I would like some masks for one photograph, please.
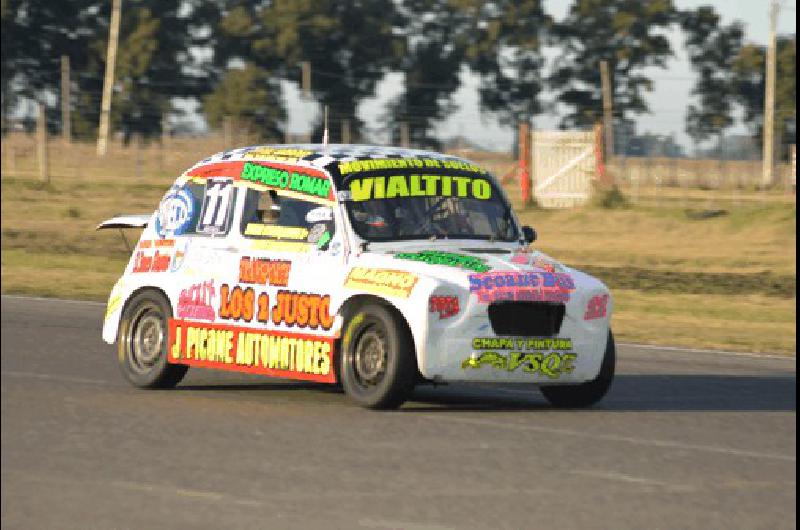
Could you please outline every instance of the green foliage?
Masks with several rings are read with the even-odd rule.
[[[630,202],[616,185],[606,189],[601,188],[595,189],[593,196],[593,204],[598,207],[605,209],[625,209],[631,207]]]
[[[445,3],[437,0],[407,0],[400,4],[400,14],[403,23],[401,31],[402,39],[400,46],[404,53],[400,54],[394,66],[404,77],[404,90],[388,104],[388,118],[397,126],[392,127],[392,143],[401,143],[399,121],[408,124],[410,141],[415,145],[433,148],[439,147],[434,128],[436,122],[444,119],[457,108],[451,98],[460,85],[461,66],[465,58],[464,46],[460,39],[458,13]]]
[[[652,91],[652,82],[644,73],[645,68],[656,67],[664,68],[672,50],[665,32],[675,18],[675,10],[671,0],[655,0],[644,2],[637,0],[574,0],[564,21],[554,25],[553,33],[563,52],[549,81],[558,93],[558,101],[570,110],[562,119],[561,126],[567,128],[591,126],[601,118],[602,107],[600,75],[600,64],[604,59],[609,65],[615,119],[626,121],[631,115],[647,112],[648,108],[643,97],[643,91]]]
[[[601,118],[600,61],[609,61],[617,132],[633,131],[633,117],[648,111],[643,94],[652,89],[651,67],[664,68],[672,52],[667,34],[676,21],[684,31],[690,59],[699,77],[693,93],[698,100],[688,110],[687,131],[699,141],[721,134],[734,123],[736,104],[743,106],[745,124],[760,138],[763,107],[764,50],[761,46],[743,45],[741,23],[722,25],[713,7],[677,12],[671,0],[572,0],[565,20],[555,24],[543,8],[544,0],[380,0],[345,2],[330,0],[124,0],[111,118],[113,128],[130,139],[132,135],[159,136],[164,116],[180,117],[179,97],[190,105],[198,101],[210,125],[219,128],[224,117],[267,138],[280,137],[286,117],[280,83],[300,84],[301,62],[311,64],[311,99],[329,108],[331,142],[340,141],[342,119],[350,120],[351,140],[361,140],[364,125],[357,117],[360,104],[376,95],[377,84],[393,73],[403,90],[386,105],[386,122],[394,143],[400,142],[399,122],[407,122],[412,144],[437,148],[436,125],[456,110],[454,97],[467,70],[478,76],[481,109],[509,125],[542,113],[541,93],[548,84],[556,93],[555,103],[566,108],[561,127],[589,127]],[[0,57],[3,117],[23,108],[21,100],[59,101],[60,55],[66,54],[71,60],[73,95],[72,132],[79,138],[93,137],[98,123],[109,30],[111,0],[2,0],[2,45]],[[776,115],[777,135],[786,142],[795,142],[795,38],[779,39]],[[542,51],[545,43],[560,48],[551,77],[542,79],[546,64]],[[58,128],[60,101],[48,110],[51,128]],[[313,138],[321,137],[322,113],[316,119]]]
[[[232,69],[226,72],[213,92],[203,97],[203,110],[210,126],[220,128],[226,118],[232,119],[238,128],[246,128],[273,140],[281,137],[283,125],[286,117],[281,101],[280,85],[271,80],[268,73],[263,69],[248,63],[243,69]]]
[[[342,119],[350,119],[354,138],[361,136],[362,122],[356,118],[358,104],[374,94],[377,83],[395,62],[401,50],[394,34],[397,13],[395,3],[390,0],[378,0],[367,2],[342,2],[334,0],[315,1],[278,0],[257,11],[256,18],[258,28],[251,47],[252,61],[261,66],[279,65],[276,74],[299,83],[300,63],[307,60],[311,65],[311,87],[315,100],[329,108],[329,120],[336,125]],[[320,139],[323,125],[320,114],[312,136]],[[332,142],[339,141],[341,128],[333,126],[330,132]]]
[[[692,66],[699,74],[699,78],[692,92],[699,100],[699,106],[689,105],[686,120],[686,129],[688,134],[698,142],[720,134],[734,123],[733,110],[736,94],[733,79],[733,65],[741,47],[745,29],[741,23],[735,22],[725,26],[719,26],[720,17],[711,6],[703,6],[694,11],[688,11],[681,14],[681,24],[686,36],[686,45]]]
[[[552,27],[552,18],[543,11],[541,0],[526,0],[522,1],[506,0],[490,3],[473,0],[464,0],[464,7],[457,3],[463,14],[469,15],[469,23],[464,27],[467,63],[473,71],[479,75],[481,80],[479,91],[482,109],[496,113],[501,122],[515,126],[519,121],[541,113],[542,107],[538,97],[543,88],[541,73],[545,63],[542,54],[543,35]]]
[[[744,109],[743,121],[755,138],[760,142],[763,135],[763,120],[765,85],[766,51],[765,47],[746,43],[740,50],[732,65],[734,89],[738,101]],[[796,39],[792,37],[779,37],[777,41],[776,68],[775,117],[775,136],[786,145],[796,143]],[[784,158],[787,153],[782,153]]]

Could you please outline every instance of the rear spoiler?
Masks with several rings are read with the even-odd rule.
[[[147,214],[143,215],[119,215],[100,223],[95,229],[98,230],[116,228],[120,229],[127,228],[142,228],[146,227],[152,215],[153,214]]]
[[[95,230],[111,229],[115,228],[120,230],[120,233],[128,252],[132,252],[132,248],[124,233],[123,229],[145,228],[148,224],[153,214],[140,214],[136,215],[119,215],[100,223]]]

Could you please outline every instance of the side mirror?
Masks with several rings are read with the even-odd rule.
[[[525,243],[531,243],[537,240],[537,234],[534,228],[526,225],[522,227],[522,233]]]

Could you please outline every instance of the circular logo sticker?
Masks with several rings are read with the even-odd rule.
[[[194,211],[194,201],[191,193],[186,186],[180,188],[176,187],[171,188],[161,201],[157,212],[155,230],[163,238],[168,234],[179,235],[185,232],[191,223]]]

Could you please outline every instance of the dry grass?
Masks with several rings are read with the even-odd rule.
[[[614,290],[617,305],[614,322],[619,340],[793,354],[795,350],[796,206],[793,198],[780,193],[680,190],[641,201],[631,208],[610,210],[591,206],[564,211],[521,208],[515,188],[509,191],[522,220],[538,229],[537,247],[567,264],[596,271]],[[155,159],[156,145],[145,156],[131,148],[97,161],[91,145],[79,145],[52,158],[54,176],[48,185],[35,180],[32,167],[22,167],[18,154],[16,171],[11,171],[7,141],[3,140],[2,213],[2,292],[103,300],[129,258],[118,232],[95,232],[96,223],[118,213],[151,212],[175,175],[197,160],[224,147],[208,140],[171,146]],[[479,160],[500,176],[514,165],[508,157],[499,155]],[[696,221],[685,210],[699,211],[710,206],[727,211],[726,215]],[[652,288],[652,280],[672,271],[680,274],[672,284]],[[709,290],[699,288],[710,272],[724,284]],[[616,276],[633,272],[648,281],[640,283]],[[736,279],[748,272],[747,288],[736,289]],[[758,287],[758,273],[764,273],[765,288]],[[137,159],[141,161],[139,170],[131,169]]]

